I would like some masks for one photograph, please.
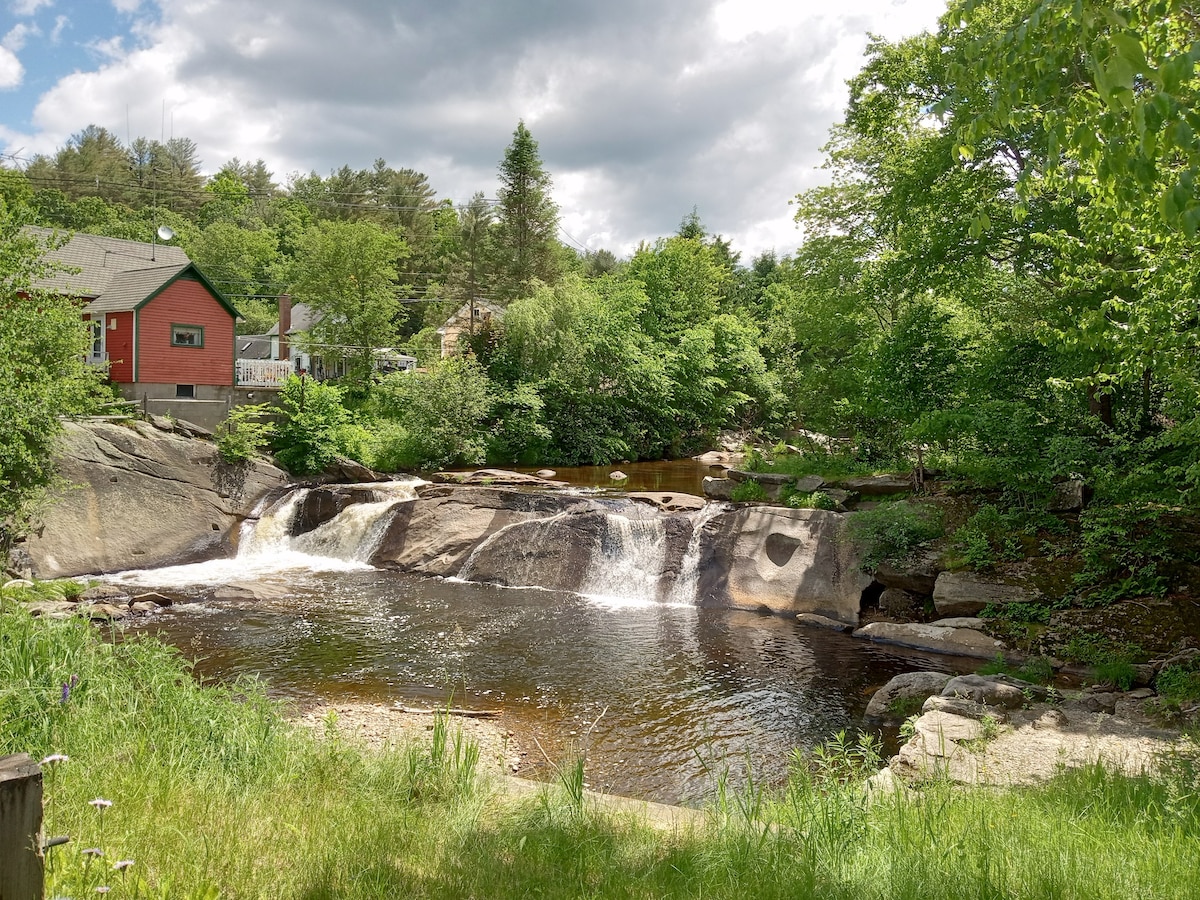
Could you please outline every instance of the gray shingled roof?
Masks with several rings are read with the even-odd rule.
[[[181,248],[163,244],[153,244],[80,233],[75,233],[65,245],[46,254],[47,259],[80,271],[76,272],[58,272],[36,282],[35,286],[58,293],[81,297],[95,298],[106,292],[116,277],[128,272],[162,268],[170,271],[172,276],[191,261]],[[53,229],[29,226],[22,230],[48,244],[55,233]],[[159,283],[165,283],[169,275]]]
[[[112,278],[99,296],[85,307],[88,313],[131,311],[191,264],[187,263],[181,266],[159,267],[119,273]]]
[[[309,330],[323,317],[309,306],[303,303],[294,303],[291,309],[291,323],[288,334]],[[279,332],[279,322],[277,321],[266,334],[276,336]]]
[[[241,335],[236,338],[236,358],[241,359],[273,359],[272,351],[273,343],[270,335]]]

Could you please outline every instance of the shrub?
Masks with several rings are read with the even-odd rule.
[[[873,572],[882,561],[901,562],[909,558],[918,550],[944,534],[940,512],[932,506],[901,501],[881,503],[877,508],[852,513],[848,522],[848,536],[858,545],[862,558],[861,565],[864,571]]]
[[[809,493],[797,493],[788,486],[782,496],[783,501],[788,507],[810,509],[833,510],[838,509],[838,503],[827,493],[823,491],[816,491]]]
[[[760,502],[767,500],[767,494],[765,489],[758,481],[752,480],[747,480],[735,486],[731,493],[731,499],[737,502]]]
[[[275,431],[274,423],[266,420],[270,407],[266,404],[255,404],[233,407],[225,420],[217,427],[216,438],[217,447],[220,458],[231,465],[247,461],[260,453],[268,446]]]
[[[280,394],[280,400],[285,420],[278,426],[274,443],[277,458],[289,471],[299,474],[311,474],[322,471],[335,457],[344,452],[345,425],[349,423],[349,415],[342,403],[342,391],[335,386],[294,376],[289,378]]]
[[[1161,703],[1171,706],[1178,706],[1184,703],[1192,703],[1200,701],[1200,660],[1193,659],[1187,662],[1166,667],[1157,676],[1155,686]]]
[[[1075,585],[1078,590],[1077,603],[1086,606],[1103,606],[1123,599],[1164,596],[1169,585],[1164,566],[1172,561],[1173,551],[1158,525],[1163,510],[1138,503],[1089,508],[1081,517],[1080,553],[1084,567],[1075,577]]]

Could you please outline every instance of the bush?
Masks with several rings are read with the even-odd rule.
[[[838,509],[838,503],[827,493],[823,491],[816,491],[809,493],[796,493],[789,485],[784,491],[782,497],[784,503],[791,508],[818,509],[831,511]]]
[[[1097,506],[1085,511],[1081,517],[1080,553],[1084,567],[1073,579],[1078,590],[1077,603],[1086,606],[1107,605],[1120,600],[1141,597],[1161,597],[1167,592],[1169,581],[1164,570],[1174,555],[1158,524],[1163,510],[1138,504]]]
[[[765,489],[758,481],[752,480],[747,480],[737,485],[732,489],[731,496],[732,500],[738,502],[761,502],[767,500],[767,494]]]
[[[234,407],[225,420],[217,427],[216,438],[217,447],[220,458],[231,465],[247,461],[261,453],[269,444],[275,432],[275,425],[266,419],[271,408],[266,404],[254,404]]]
[[[872,572],[883,562],[900,563],[910,558],[920,549],[944,534],[940,512],[932,506],[901,501],[883,502],[877,508],[852,513],[848,521],[848,535],[860,549],[862,570]]]
[[[345,427],[349,422],[349,415],[342,403],[342,391],[335,386],[306,378],[293,376],[289,378],[280,394],[280,400],[285,420],[278,426],[274,443],[276,456],[284,467],[295,474],[313,474],[321,471],[339,455],[345,453]]]

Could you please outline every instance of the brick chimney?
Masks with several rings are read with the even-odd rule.
[[[284,294],[279,296],[278,300],[279,334],[277,359],[289,360],[289,351],[288,332],[290,331],[292,318],[291,313],[292,307],[290,295]]]

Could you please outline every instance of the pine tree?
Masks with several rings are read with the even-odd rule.
[[[526,295],[533,279],[552,284],[558,277],[558,251],[557,244],[558,210],[550,195],[551,177],[543,169],[536,142],[523,122],[519,123],[499,168],[501,186],[498,192],[499,208],[495,238],[496,298],[505,301]]]

